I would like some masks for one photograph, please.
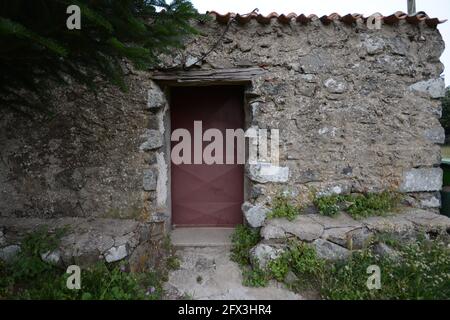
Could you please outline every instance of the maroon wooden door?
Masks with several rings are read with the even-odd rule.
[[[175,164],[171,161],[171,188],[172,210],[172,223],[176,226],[230,227],[242,223],[241,205],[243,201],[243,182],[244,168],[242,164],[225,164],[225,129],[232,129],[243,128],[244,122],[243,99],[243,88],[236,86],[212,86],[210,87],[178,87],[172,88],[171,97],[171,130],[182,128],[189,130],[192,138],[191,149],[191,164]],[[205,164],[204,160],[199,164],[194,164],[194,121],[202,121],[202,135],[208,128],[215,128],[220,130],[223,136],[224,164]],[[203,148],[211,142],[203,142]],[[174,141],[172,147],[179,143]]]

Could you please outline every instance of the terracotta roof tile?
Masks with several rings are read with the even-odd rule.
[[[342,16],[336,13],[319,17],[313,14],[307,16],[303,14],[298,15],[294,13],[284,14],[280,15],[274,12],[264,16],[264,15],[254,12],[242,15],[229,12],[225,14],[221,14],[213,11],[207,13],[212,15],[218,23],[227,24],[231,19],[235,19],[238,24],[245,24],[254,19],[261,24],[269,24],[272,19],[276,19],[283,24],[288,24],[294,21],[301,24],[307,24],[314,20],[318,19],[325,25],[331,24],[333,21],[338,20],[350,25],[355,23],[359,18],[366,22],[367,18],[360,14],[349,14]],[[420,12],[410,16],[403,12],[399,11],[389,16],[381,16],[382,20],[389,25],[393,25],[402,20],[406,20],[410,24],[416,25],[422,22],[431,27],[435,27],[439,24],[446,22],[448,20],[440,20],[437,18],[431,18],[424,12]]]

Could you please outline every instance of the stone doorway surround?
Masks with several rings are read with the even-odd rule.
[[[153,83],[148,92],[148,110],[158,116],[159,122],[159,130],[150,130],[146,136],[148,140],[142,144],[141,150],[145,152],[156,153],[156,163],[152,164],[146,169],[143,182],[145,191],[156,193],[156,199],[147,202],[146,207],[149,211],[150,222],[163,222],[167,230],[171,230],[172,222],[171,218],[170,171],[170,88],[176,86],[202,86],[225,85],[240,85],[245,87],[244,96],[245,125],[244,130],[254,125],[254,105],[258,100],[261,94],[257,92],[263,75],[267,73],[265,69],[258,67],[248,67],[248,68],[205,70],[165,71],[154,71],[151,75]],[[253,183],[280,183],[287,182],[289,175],[289,168],[276,166],[269,163],[260,163],[252,165],[246,165],[244,173],[244,200],[249,199]]]

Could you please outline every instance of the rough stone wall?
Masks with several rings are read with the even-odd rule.
[[[385,189],[392,189],[410,193],[409,201],[415,206],[437,208],[440,204],[439,192],[442,181],[439,144],[444,142],[444,131],[439,122],[442,108],[438,99],[444,92],[444,80],[439,78],[444,68],[439,58],[444,49],[444,43],[438,30],[422,24],[415,26],[402,21],[393,26],[383,25],[381,30],[370,30],[361,21],[354,26],[349,26],[337,21],[325,26],[318,20],[306,25],[293,22],[289,25],[283,25],[274,20],[268,25],[261,25],[254,19],[243,26],[234,22],[217,47],[202,63],[191,65],[213,46],[226,27],[213,21],[199,26],[203,34],[191,40],[179,55],[167,57],[164,67],[175,67],[184,64],[192,69],[236,68],[258,66],[265,68],[268,73],[254,78],[247,97],[247,108],[251,115],[251,125],[269,129],[277,127],[280,131],[280,167],[267,168],[268,177],[261,176],[261,165],[248,167],[248,175],[252,181],[247,198],[256,203],[270,203],[271,195],[281,189],[301,198],[306,196],[311,188],[326,193],[379,191]]]
[[[64,265],[74,263],[84,266],[99,260],[113,262],[127,258],[133,271],[147,266],[156,267],[164,250],[163,245],[166,226],[157,209],[166,205],[166,198],[157,195],[159,185],[165,185],[167,180],[161,180],[167,173],[164,157],[158,150],[163,144],[162,109],[166,101],[159,90],[156,95],[148,95],[154,85],[150,80],[148,73],[136,71],[126,65],[128,91],[124,92],[106,82],[98,81],[96,94],[84,87],[76,84],[62,87],[54,86],[51,114],[38,113],[32,120],[16,113],[1,110],[0,123],[0,260],[7,260],[21,249],[21,241],[26,234],[43,226],[51,233],[56,228],[67,228],[59,248],[49,254],[52,262]],[[166,171],[159,175],[161,167]]]
[[[152,164],[156,163],[156,153],[143,151],[158,148],[162,142],[159,131],[159,119],[157,114],[149,110],[147,100],[147,92],[151,85],[147,74],[134,73],[127,76],[128,92],[124,93],[117,88],[105,83],[98,83],[98,95],[78,85],[58,88],[54,93],[54,113],[50,115],[42,114],[36,119],[31,120],[13,113],[2,113],[0,121],[0,146],[1,154],[0,175],[0,216],[52,218],[65,216],[119,218],[147,218],[151,212],[146,204],[156,202],[156,181],[152,174]],[[151,136],[153,144],[147,142]]]

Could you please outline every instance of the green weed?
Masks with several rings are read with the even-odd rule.
[[[298,215],[300,211],[297,207],[291,204],[289,200],[285,195],[279,194],[274,199],[272,206],[272,211],[269,213],[268,218],[285,218],[291,221],[295,219]]]

